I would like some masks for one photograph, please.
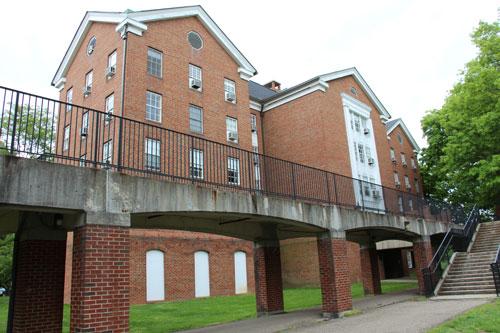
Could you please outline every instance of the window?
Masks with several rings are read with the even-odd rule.
[[[194,253],[195,273],[195,297],[205,297],[210,296],[210,290],[209,257],[209,253],[202,251],[198,251]]]
[[[85,85],[86,87],[91,89],[93,82],[93,71],[91,71],[87,73],[85,79]]]
[[[203,151],[198,149],[190,149],[190,170],[189,168],[191,178],[202,179],[204,178],[203,172],[204,168],[204,164]]]
[[[391,161],[396,162],[395,152],[393,148],[390,148],[390,155]]]
[[[108,56],[108,68],[114,68],[116,70],[117,52],[115,51]]]
[[[145,168],[149,170],[158,171],[160,170],[160,140],[153,139],[149,138],[145,138]]]
[[[158,51],[151,48],[148,48],[147,57],[147,73],[153,76],[160,78],[162,77],[162,53]]]
[[[146,299],[148,302],[153,301],[162,301],[165,299],[164,266],[164,252],[157,250],[150,250],[146,252]]]
[[[236,103],[236,97],[235,86],[235,82],[231,80],[227,79],[224,79],[224,86],[225,96],[225,100],[232,103]]]
[[[112,94],[105,98],[105,110],[106,114],[105,119],[107,124],[110,120],[111,120],[114,109],[114,94]]]
[[[416,193],[420,193],[420,190],[419,181],[416,177],[414,180],[414,181]]]
[[[108,164],[110,164],[112,161],[112,153],[113,151],[112,140],[109,140],[103,144],[103,163]]]
[[[404,212],[403,201],[403,200],[402,196],[398,196],[398,202],[399,210],[400,212]]]
[[[90,113],[86,112],[82,114],[82,120],[81,131],[81,135],[85,137],[88,133],[88,124],[89,114]]]
[[[192,31],[188,33],[188,41],[193,48],[197,50],[201,49],[203,46],[203,41],[200,35],[197,33],[193,31]]]
[[[234,254],[235,284],[235,294],[247,293],[247,274],[246,253],[242,251],[236,251]]]
[[[402,153],[400,154],[401,158],[401,161],[403,166],[406,166],[407,165],[405,155],[406,154]]]
[[[250,117],[251,131],[253,132],[257,132],[257,118],[255,114],[251,114]]]
[[[411,185],[409,179],[409,178],[406,174],[404,177],[405,182],[405,186],[408,190],[411,189]]]
[[[413,211],[413,201],[414,200],[410,199],[408,200],[408,204],[410,211]]]
[[[68,150],[69,146],[70,134],[70,125],[69,125],[64,128],[63,146],[63,151],[64,151]]]
[[[66,102],[69,104],[66,107],[66,111],[68,111],[68,112],[72,110],[72,105],[71,105],[73,102],[73,89],[71,88],[67,90]]]
[[[398,132],[397,137],[398,142],[402,145],[403,144],[403,140],[400,134]]]
[[[359,116],[355,115],[353,115],[354,121],[354,129],[358,132],[362,131],[361,130],[361,120]]]
[[[231,157],[228,157],[228,183],[232,185],[239,185],[240,183],[240,170],[239,159]]]
[[[365,159],[364,148],[362,144],[358,144],[358,154],[360,163],[364,163],[365,161]]]
[[[396,186],[400,186],[399,176],[397,172],[394,172],[394,179]]]
[[[358,151],[357,144],[354,140],[354,148],[355,160],[358,161]]]
[[[367,146],[365,146],[365,154],[368,164],[370,165],[374,164],[374,161],[371,156],[371,149]]]
[[[415,160],[412,156],[411,161],[411,165],[413,169],[416,169],[416,167],[417,169]]]
[[[238,136],[237,119],[229,117],[226,117],[226,123],[227,141],[237,143],[238,141]]]
[[[203,109],[193,105],[189,105],[189,116],[190,130],[194,132],[201,133],[203,132]]]
[[[153,92],[147,91],[146,96],[146,119],[152,121],[161,122],[162,96]]]
[[[196,90],[201,91],[202,87],[202,71],[200,67],[190,64],[189,65],[189,87]]]
[[[85,167],[86,165],[86,154],[80,156],[79,165],[81,167]]]

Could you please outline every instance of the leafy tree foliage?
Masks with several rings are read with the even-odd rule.
[[[0,238],[0,287],[7,289],[5,290],[10,290],[11,286],[12,262],[13,249],[14,239],[14,234],[10,234]]]
[[[454,203],[470,204],[477,203],[483,208],[488,209],[500,205],[500,26],[498,22],[492,24],[481,22],[471,36],[474,43],[480,51],[475,59],[466,64],[465,70],[460,73],[460,80],[454,86],[441,109],[429,111],[422,121],[422,127],[429,146],[423,150],[421,158],[422,173],[427,193],[432,197],[447,200]]]

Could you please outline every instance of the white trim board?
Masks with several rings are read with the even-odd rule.
[[[133,22],[130,32],[141,35],[143,31],[147,29],[146,23],[161,20],[168,20],[186,17],[197,17],[212,35],[221,45],[235,61],[239,66],[238,72],[241,78],[247,80],[251,77],[257,74],[257,71],[211,18],[201,6],[189,6],[187,7],[182,7],[124,13],[114,12],[87,12],[79,26],[71,43],[56,72],[52,81],[53,86],[59,83],[58,88],[61,88],[61,80],[65,78],[66,74],[92,23],[95,22],[118,23],[117,31],[121,29],[124,24]]]

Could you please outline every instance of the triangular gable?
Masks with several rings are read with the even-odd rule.
[[[182,7],[132,12],[128,11],[122,13],[116,12],[87,12],[79,26],[61,63],[52,81],[52,85],[58,87],[64,84],[67,72],[90,27],[93,22],[116,23],[118,32],[126,23],[131,27],[130,32],[140,35],[147,29],[147,23],[155,21],[166,20],[188,17],[197,17],[211,34],[221,45],[235,61],[239,66],[240,77],[247,80],[251,77],[257,74],[256,70],[224,33],[205,11],[201,6],[190,6],[186,7]]]
[[[400,117],[399,119],[393,120],[389,125],[387,129],[387,134],[389,135],[393,130],[399,126],[400,126],[403,131],[416,151],[419,152],[420,148],[414,139],[410,132]]]

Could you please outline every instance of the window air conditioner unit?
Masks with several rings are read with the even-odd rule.
[[[88,134],[88,127],[82,127],[81,130],[81,135],[82,137],[86,137]]]
[[[90,86],[85,86],[83,89],[83,93],[84,97],[88,97],[91,93],[92,87]]]
[[[225,100],[230,102],[234,102],[236,98],[236,95],[234,93],[226,91],[225,94]]]
[[[115,66],[111,66],[106,68],[106,78],[109,79],[115,75],[116,73],[116,68]]]
[[[391,157],[391,160],[393,164],[396,164],[396,158],[395,157]]]
[[[368,164],[370,165],[374,165],[375,163],[375,162],[374,158],[370,158],[372,157],[368,158]]]
[[[409,192],[411,190],[411,186],[408,184],[407,186],[406,184],[406,188]]]
[[[108,111],[107,113],[106,111],[105,117],[105,121],[107,122],[111,121],[113,116],[112,115],[112,111]]]
[[[399,181],[395,181],[396,188],[400,188],[401,187],[401,183]]]
[[[253,156],[253,163],[257,165],[258,163],[259,165],[259,155],[255,154]]]
[[[375,198],[380,198],[380,191],[375,189],[376,190],[372,190],[372,196]]]
[[[257,131],[257,127],[256,123],[251,123],[251,130],[252,132],[256,132]]]
[[[402,166],[405,167],[407,167],[407,163],[406,162],[402,162]]]
[[[201,89],[202,85],[202,81],[198,79],[190,78],[189,81],[190,87],[197,90]]]
[[[369,128],[364,128],[364,134],[366,135],[370,133],[370,132]]]
[[[237,133],[233,132],[229,132],[228,135],[228,139],[231,141],[235,142],[238,140],[238,136]]]

